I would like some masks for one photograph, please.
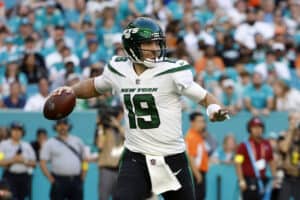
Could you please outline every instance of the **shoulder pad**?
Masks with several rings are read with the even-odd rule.
[[[188,65],[189,63],[187,61],[183,60],[179,60],[175,58],[167,58],[166,57],[165,62],[170,64],[174,64],[174,66],[179,66]]]
[[[174,60],[174,62],[170,63],[172,62],[165,61],[166,64],[164,68],[163,69],[162,67],[160,72],[155,74],[155,77],[167,74],[175,73],[180,71],[189,70],[193,67],[186,61],[184,60]]]
[[[121,77],[125,77],[126,72],[130,66],[128,62],[129,60],[129,58],[127,57],[117,56],[113,56],[110,61],[109,61],[107,65],[109,70],[115,74],[121,76]]]
[[[177,67],[186,65],[190,65],[187,61],[183,60],[178,60],[177,59],[176,64]]]

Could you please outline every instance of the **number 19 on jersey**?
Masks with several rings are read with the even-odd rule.
[[[124,102],[125,106],[128,111],[129,125],[131,129],[136,129],[138,125],[139,129],[149,129],[158,128],[160,124],[160,120],[158,111],[155,102],[154,96],[151,94],[136,94],[131,97],[131,94],[124,94]],[[147,121],[146,118],[151,118]]]

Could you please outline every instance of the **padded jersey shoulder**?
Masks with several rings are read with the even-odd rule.
[[[177,72],[188,70],[192,70],[192,67],[188,62],[184,60],[180,60],[171,58],[167,58],[166,60],[162,62],[159,66],[155,68],[154,77],[160,76],[168,74],[173,74]],[[120,77],[126,77],[129,71],[132,66],[132,63],[128,57],[114,56],[109,62],[107,66],[109,71],[114,74]]]
[[[172,59],[168,58],[163,63],[161,67],[159,67],[158,71],[155,75],[155,77],[156,77],[169,74],[175,74],[175,73],[188,70],[189,72],[192,68],[192,67],[187,61],[183,60]]]
[[[129,58],[128,57],[120,56],[113,56],[109,62],[108,61],[107,67],[110,72],[118,76],[122,77],[126,77],[130,67],[132,67],[132,64]]]

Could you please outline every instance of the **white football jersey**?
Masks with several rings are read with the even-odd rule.
[[[206,91],[193,81],[192,71],[188,70],[192,67],[186,61],[180,60],[173,60],[162,62],[159,67],[149,68],[141,74],[137,75],[130,60],[125,57],[113,57],[105,69],[102,75],[96,78],[94,82],[96,90],[100,93],[107,90],[112,89],[114,93],[119,95],[124,107],[126,123],[125,145],[130,151],[153,155],[170,155],[183,152],[185,151],[185,145],[182,133],[181,114],[182,110],[180,96],[186,95],[198,102],[202,100],[206,95]]]

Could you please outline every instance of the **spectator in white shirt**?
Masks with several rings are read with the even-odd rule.
[[[273,86],[275,97],[275,106],[277,111],[299,112],[300,110],[300,91],[290,87],[288,81],[286,81],[278,79],[274,84]]]
[[[33,96],[29,98],[24,108],[25,111],[42,111],[44,104],[49,93],[49,83],[47,79],[48,78],[41,77],[43,78],[40,78],[38,83],[39,93],[38,93]]]
[[[266,59],[265,62],[258,64],[254,69],[255,72],[259,72],[262,76],[265,81],[266,79],[268,83],[271,84],[278,78],[286,80],[290,80],[291,78],[291,76],[290,71],[288,67],[284,62],[280,62],[276,61],[276,57],[275,56],[274,51],[267,51],[266,55]]]
[[[256,34],[259,33],[265,38],[263,39],[271,39],[274,35],[274,27],[271,25],[265,22],[261,21],[259,21],[258,12],[252,8],[249,8],[247,12],[247,17],[246,22],[238,26],[235,33],[234,37],[236,41],[240,43],[245,45],[245,43],[253,42],[256,40],[254,39]]]
[[[198,44],[199,40],[203,40],[205,44],[207,41],[211,41],[211,43],[215,44],[215,39],[204,30],[202,28],[200,23],[197,19],[193,19],[191,23],[190,24],[190,29],[184,37],[184,43],[185,41],[187,51],[190,53],[194,60],[199,58],[198,48]]]
[[[45,45],[46,48],[54,47],[57,40],[63,39],[65,41],[66,45],[70,47],[70,48],[74,48],[74,41],[70,38],[66,36],[65,35],[65,30],[64,26],[62,26],[58,25],[54,27],[53,33],[51,33],[51,37],[46,40]]]
[[[72,53],[70,48],[68,46],[64,45],[66,44],[62,41],[61,40],[57,46],[58,51],[56,51],[52,53],[46,57],[46,65],[48,69],[50,72],[50,81],[56,81],[57,78],[59,78],[59,75],[64,68],[63,67],[64,64],[66,59],[72,59],[72,60],[77,67],[79,64],[79,59],[76,55]]]
[[[64,63],[64,68],[59,71],[56,78],[52,83],[51,88],[54,89],[55,89],[64,85],[66,85],[68,76],[71,74],[76,73],[76,69],[77,65],[74,63],[77,63],[77,59],[76,61],[73,56],[68,56],[70,57],[65,57],[63,61]]]
[[[235,25],[239,25],[240,24],[246,20],[246,14],[245,12],[247,7],[247,3],[243,0],[238,0],[234,3],[234,7],[232,9],[228,9],[227,12],[228,17],[229,17],[231,22]]]

